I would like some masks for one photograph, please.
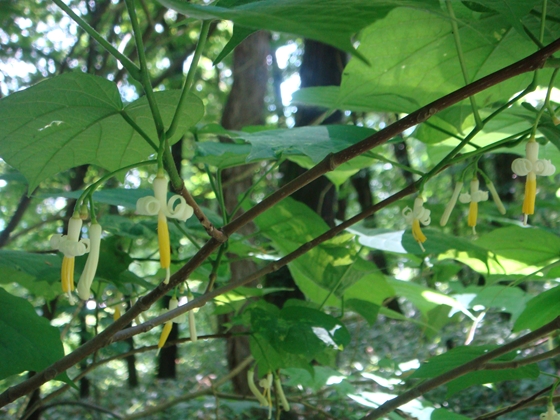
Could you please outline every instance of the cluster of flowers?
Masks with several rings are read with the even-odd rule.
[[[555,168],[550,160],[538,159],[539,144],[531,137],[526,146],[526,157],[515,159],[512,164],[512,172],[519,176],[526,176],[525,193],[522,209],[524,216],[524,224],[527,224],[528,216],[534,214],[536,195],[536,176],[548,176],[554,174]],[[461,193],[463,182],[458,182],[440,220],[440,225],[445,226],[458,200],[463,203],[469,203],[468,226],[472,228],[475,235],[478,215],[478,203],[488,200],[488,192],[490,193],[500,213],[505,214],[506,210],[493,184],[489,181],[486,185],[489,191],[483,191],[479,190],[479,181],[475,175],[470,184],[470,193]],[[417,241],[423,251],[425,251],[423,244],[427,239],[421,229],[420,224],[427,226],[431,223],[430,210],[425,208],[423,199],[420,194],[414,201],[413,209],[405,207],[402,212],[403,218],[411,225],[413,238]]]
[[[71,304],[76,303],[72,292],[75,290],[74,281],[74,269],[75,257],[89,253],[85,267],[78,282],[77,293],[82,300],[89,300],[91,293],[91,286],[96,273],[99,260],[102,228],[94,219],[88,229],[88,238],[80,238],[83,221],[79,214],[75,213],[69,220],[67,235],[56,234],[51,237],[50,243],[52,248],[61,251],[64,255],[61,272],[62,291],[66,293]],[[174,195],[167,201],[167,190],[168,182],[163,173],[159,172],[153,182],[154,196],[149,196],[139,199],[137,203],[137,213],[141,215],[158,216],[158,240],[161,268],[166,269],[165,285],[170,281],[170,245],[167,218],[173,218],[178,220],[185,221],[193,215],[193,208],[187,204],[184,198],[179,195]],[[171,322],[166,323],[158,348],[162,348],[171,329],[172,322],[180,322],[184,317],[179,317]],[[192,340],[196,342],[196,331],[193,312],[189,311],[189,322]],[[178,305],[177,298],[172,298],[168,309],[175,309]],[[118,319],[120,315],[120,310],[117,306],[114,318]]]
[[[287,412],[290,410],[290,406],[284,394],[280,379],[277,375],[274,375],[270,372],[259,381],[259,386],[264,389],[261,394],[254,381],[254,369],[250,369],[247,373],[248,384],[251,391],[254,394],[261,406],[268,407],[269,410],[268,419],[271,419],[272,409],[272,390],[273,376],[274,378],[274,383],[278,399],[282,405],[283,410]]]

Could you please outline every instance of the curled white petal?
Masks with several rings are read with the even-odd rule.
[[[52,249],[54,249],[58,250],[61,242],[65,236],[64,236],[61,234],[54,234],[50,239],[50,245]]]
[[[147,196],[139,199],[136,204],[136,213],[142,215],[147,215],[152,216],[158,214],[161,208],[161,204],[155,197],[151,196]]]
[[[489,196],[488,193],[488,191],[484,191],[478,190],[472,194],[472,201],[476,202],[487,201]]]
[[[411,208],[407,206],[407,207],[404,208],[401,213],[407,223],[411,224],[413,220],[413,212]]]
[[[541,160],[537,160],[534,165],[534,172],[538,175],[544,176],[548,176],[554,174],[555,172],[555,166],[552,164],[550,160],[547,160],[543,159]]]
[[[533,166],[532,162],[528,159],[524,158],[516,158],[512,163],[512,171],[516,174],[520,176],[526,176],[527,174],[533,170]]]
[[[78,282],[77,291],[79,297],[83,300],[88,300],[91,293],[91,285],[95,277],[99,259],[102,228],[99,224],[95,223],[90,226],[89,231],[90,252],[83,271]]]
[[[462,193],[459,197],[459,201],[462,203],[470,203],[471,201],[471,195],[468,193]]]
[[[193,212],[193,208],[187,204],[185,200],[182,196],[178,195],[173,195],[169,200],[167,204],[167,217],[174,218],[183,221],[185,221],[192,216]],[[180,204],[175,204],[177,200]]]
[[[430,216],[431,212],[430,210],[424,208],[422,209],[423,211],[417,217],[420,222],[424,225],[426,225],[426,226],[430,224],[431,220]]]
[[[59,250],[67,257],[75,257],[83,255],[89,251],[89,239],[83,239],[79,241],[73,241],[67,238],[62,238],[59,245]]]

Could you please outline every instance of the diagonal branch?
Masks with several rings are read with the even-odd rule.
[[[449,94],[421,108],[413,113],[358,143],[335,154],[330,155],[317,165],[275,192],[248,211],[221,229],[227,237],[274,205],[320,176],[342,164],[384,143],[407,129],[425,121],[435,114],[477,93],[515,76],[541,68],[549,57],[560,48],[560,38],[532,55]],[[7,390],[0,394],[0,408],[41,386],[97,350],[111,343],[114,336],[137,316],[169,291],[187,279],[191,273],[207,259],[221,244],[217,239],[212,238],[201,248],[193,258],[171,277],[170,282],[166,285],[162,283],[143,297],[120,318],[95,337],[34,376]],[[215,296],[217,292],[224,293],[223,287],[192,301],[191,309],[196,306],[201,306]]]

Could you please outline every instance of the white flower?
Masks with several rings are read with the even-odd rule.
[[[423,200],[421,196],[418,196],[414,202],[414,208],[406,207],[402,210],[402,214],[408,224],[409,223],[412,227],[412,232],[413,238],[418,242],[423,252],[425,250],[422,244],[427,240],[426,236],[422,232],[420,227],[420,223],[426,226],[430,224],[431,220],[430,215],[431,211],[423,207]]]
[[[89,251],[90,243],[89,239],[79,239],[82,225],[82,219],[77,215],[70,217],[68,225],[68,235],[53,235],[50,240],[50,243],[53,248],[59,250],[64,254],[61,271],[61,284],[63,292],[67,294],[70,304],[75,304],[75,299],[72,294],[74,287],[74,269],[75,257],[83,255]]]
[[[169,217],[184,221],[194,214],[192,207],[188,205],[182,196],[175,195],[167,202],[167,181],[163,174],[159,173],[154,180],[153,186],[154,192],[154,197],[149,196],[141,198],[137,201],[137,213],[143,215],[158,215],[158,239],[161,267],[166,270],[165,284],[169,283],[170,275],[170,244],[167,217]],[[176,204],[177,200],[180,203]]]
[[[479,182],[477,178],[473,178],[470,183],[470,193],[464,193],[459,196],[459,200],[463,203],[470,203],[469,209],[468,220],[468,226],[472,227],[473,231],[473,234],[476,234],[475,228],[476,226],[478,214],[478,202],[488,200],[488,192],[479,190]]]
[[[558,414],[555,410],[553,405],[552,404],[548,404],[547,408],[547,412],[540,415],[540,419],[543,420],[560,420],[560,414]]]
[[[91,292],[90,289],[96,273],[99,259],[102,228],[98,223],[92,223],[89,228],[90,246],[90,250],[87,261],[78,283],[77,290],[78,296],[83,300],[88,300]]]
[[[519,176],[526,176],[525,193],[522,209],[524,216],[524,224],[527,224],[528,215],[534,214],[536,195],[536,176],[548,176],[554,174],[555,167],[550,160],[538,159],[539,144],[532,138],[527,142],[526,149],[526,158],[518,158],[513,161],[512,166],[512,171]]]

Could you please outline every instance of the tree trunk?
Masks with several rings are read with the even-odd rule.
[[[233,52],[233,85],[224,109],[221,123],[225,129],[240,129],[246,125],[264,125],[264,101],[267,90],[268,74],[267,57],[269,53],[269,45],[270,35],[266,32],[257,32],[247,38]],[[249,341],[247,337],[231,337],[227,341],[227,359],[229,368],[233,369],[250,354]],[[223,191],[226,209],[230,213],[237,204],[238,197],[252,185],[252,175],[244,179],[234,183]],[[252,261],[247,260],[230,263],[231,281],[235,281],[244,277],[255,271],[256,267]],[[244,395],[251,393],[247,383],[247,368],[232,379],[233,386],[235,392]],[[247,171],[247,166],[240,166],[223,171],[223,182],[235,177]],[[254,228],[249,224],[238,233],[247,234]],[[229,317],[225,315],[220,317],[220,325],[229,322]],[[232,331],[237,332],[238,328],[234,327]],[[236,257],[230,253],[227,257]]]

